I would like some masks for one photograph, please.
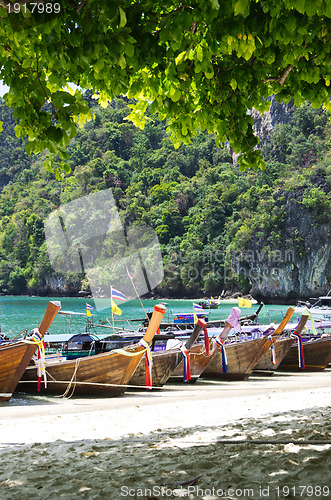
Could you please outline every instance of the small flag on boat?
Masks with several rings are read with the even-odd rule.
[[[193,303],[193,307],[195,311],[201,311],[203,310],[202,306],[199,305],[195,303]]]
[[[112,288],[111,291],[111,299],[114,299],[119,300],[123,302],[125,302],[125,295],[119,291],[114,288]]]
[[[111,303],[112,313],[113,314],[121,315],[122,313],[122,311],[116,304],[113,300],[114,299],[111,299]]]
[[[86,305],[86,316],[92,317],[90,316],[92,316],[92,312],[94,308],[90,305],[87,302]]]
[[[238,303],[239,307],[248,308],[252,307],[252,302],[250,300],[239,297],[238,298]]]

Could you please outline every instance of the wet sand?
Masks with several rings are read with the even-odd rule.
[[[209,500],[220,498],[234,499],[251,498],[331,498],[331,484],[329,470],[331,454],[331,369],[318,373],[277,373],[270,377],[254,376],[243,382],[213,382],[200,380],[193,385],[173,384],[152,392],[130,390],[120,398],[74,398],[35,397],[18,394],[9,402],[1,404],[0,442],[1,465],[0,470],[0,499],[49,498],[119,499],[124,498],[198,498]],[[199,476],[195,484],[186,484]]]

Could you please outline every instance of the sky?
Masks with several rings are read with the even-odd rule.
[[[8,91],[9,87],[5,85],[1,82],[0,83],[0,95],[1,97]]]

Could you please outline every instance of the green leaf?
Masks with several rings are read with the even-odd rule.
[[[132,57],[134,54],[134,46],[132,44],[128,43],[125,46],[125,52],[128,57]]]
[[[236,16],[243,13],[246,9],[248,7],[249,1],[250,0],[238,0],[235,5],[234,8],[234,15]]]
[[[170,95],[171,99],[173,102],[177,102],[181,97],[181,91],[178,89],[171,89]]]
[[[176,57],[175,61],[176,65],[178,65],[184,60],[185,56],[187,53],[188,52],[184,51],[182,52]]]
[[[121,54],[118,59],[118,65],[122,68],[120,69],[125,69],[126,66],[126,62],[125,58],[123,54]]]
[[[118,9],[119,9],[120,18],[120,22],[119,27],[122,28],[127,24],[127,20],[126,15],[122,8],[119,5]]]
[[[287,19],[285,25],[286,25],[286,29],[291,32],[295,31],[297,26],[296,18],[294,14],[290,14]]]
[[[230,84],[233,90],[235,91],[237,87],[237,81],[234,79],[233,78],[230,82]]]
[[[214,77],[214,71],[211,67],[211,69],[207,69],[209,70],[205,71],[205,74],[206,78],[210,80],[211,79]]]
[[[198,60],[201,62],[203,61],[203,50],[201,46],[199,45],[196,50],[196,55]]]
[[[304,14],[305,12],[305,0],[296,0],[294,4],[294,7],[299,13]]]
[[[104,61],[101,59],[99,59],[93,66],[94,72],[95,70],[98,74],[103,68],[104,66]]]

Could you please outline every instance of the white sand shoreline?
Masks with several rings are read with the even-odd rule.
[[[277,373],[270,377],[259,377],[255,376],[244,382],[221,382],[199,381],[193,385],[167,385],[161,390],[149,392],[145,391],[136,392],[129,390],[124,396],[117,398],[75,398],[68,399],[41,397],[23,397],[18,393],[9,403],[1,405],[0,439],[0,447],[41,443],[50,443],[60,440],[70,442],[74,441],[100,439],[117,439],[130,435],[144,435],[158,430],[181,429],[202,425],[207,426],[226,425],[247,418],[262,418],[276,413],[280,414],[292,411],[331,407],[331,368],[319,373]]]
[[[247,500],[272,500],[288,498],[313,499],[331,499],[331,488],[329,468],[331,457],[331,428],[330,419],[331,397],[331,369],[318,373],[275,374],[271,377],[254,377],[244,382],[214,383],[199,381],[194,385],[172,385],[156,392],[129,392],[120,398],[74,398],[67,400],[52,398],[15,396],[11,402],[1,404],[0,439],[0,500],[21,500],[26,498],[58,500],[119,500],[123,498],[136,498],[150,500],[174,499],[183,497],[192,500]]]

